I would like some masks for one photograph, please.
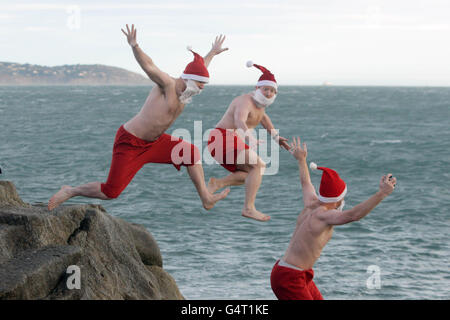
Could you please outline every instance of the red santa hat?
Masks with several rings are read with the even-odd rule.
[[[251,61],[247,61],[247,67],[249,67],[249,68],[253,66],[257,68],[263,72],[257,83],[257,86],[269,86],[273,87],[277,90],[277,83],[275,79],[275,77],[269,70],[262,66],[255,64]]]
[[[194,54],[194,60],[187,65],[184,71],[181,76],[182,79],[189,79],[208,83],[209,81],[209,74],[207,69],[204,63],[204,60],[202,56],[193,51],[191,47],[186,48]]]
[[[328,203],[337,202],[343,199],[347,193],[347,189],[346,184],[339,176],[337,172],[331,169],[324,167],[319,167],[313,162],[310,163],[310,168],[314,170],[314,169],[323,170],[319,192],[318,198],[321,202]]]

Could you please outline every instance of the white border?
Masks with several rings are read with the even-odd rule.
[[[193,74],[187,74],[183,73],[181,76],[182,79],[189,79],[204,82],[208,83],[209,82],[209,78]]]
[[[257,82],[257,86],[271,86],[276,88],[277,90],[277,83],[269,80],[262,80]]]

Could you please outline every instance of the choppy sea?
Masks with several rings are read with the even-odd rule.
[[[280,86],[276,102],[266,110],[282,136],[289,138],[298,135],[308,144],[308,160],[335,169],[348,184],[346,208],[356,205],[377,191],[382,174],[393,173],[398,182],[395,192],[359,222],[336,227],[333,236],[314,267],[316,284],[326,299],[450,299],[450,88],[414,87],[311,87]],[[273,265],[286,249],[303,205],[297,164],[288,152],[280,150],[277,174],[264,176],[256,201],[257,208],[273,217],[269,222],[263,223],[243,218],[240,214],[244,199],[244,186],[232,187],[229,196],[210,211],[205,211],[185,169],[179,172],[170,165],[148,164],[140,171],[118,199],[107,201],[74,197],[67,203],[100,203],[111,215],[148,227],[161,248],[165,268],[175,279],[183,295],[188,299],[276,299],[270,288],[270,274]],[[78,185],[93,181],[104,181],[108,174],[114,137],[117,129],[139,111],[151,88],[145,87],[0,87],[0,166],[3,172],[0,178],[14,182],[23,200],[31,203],[46,202],[63,184]],[[201,121],[203,130],[214,127],[234,97],[253,89],[249,86],[210,86],[190,104],[167,132],[171,135],[175,129],[186,129],[194,136],[194,121]],[[205,179],[228,174],[220,165],[204,163]],[[311,173],[312,181],[317,187],[320,182],[320,173]]]

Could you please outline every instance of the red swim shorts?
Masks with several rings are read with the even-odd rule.
[[[231,172],[235,172],[237,169],[237,157],[240,151],[251,148],[232,130],[228,130],[221,128],[216,128],[211,131],[209,136],[208,145],[208,149],[214,159],[226,169]]]
[[[118,130],[115,139],[113,150],[112,161],[107,181],[101,185],[101,190],[108,198],[117,198],[130,182],[138,171],[147,163],[161,163],[174,165],[177,170],[180,170],[181,165],[188,166],[195,164],[201,160],[200,153],[197,147],[183,140],[168,134],[163,134],[156,140],[151,142],[143,140],[126,131],[122,125]]]
[[[279,259],[273,267],[271,275],[271,286],[274,293],[279,300],[323,300],[323,297],[313,281],[314,271],[311,269],[301,271],[296,269],[279,265]]]

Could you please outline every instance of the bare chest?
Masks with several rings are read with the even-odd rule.
[[[320,220],[313,216],[314,212],[306,210],[308,211],[302,213],[298,218],[297,223],[297,228],[302,230],[303,233],[312,236],[310,237],[316,238],[319,242],[324,244],[328,242],[332,236],[333,232],[333,227],[328,225],[323,224]]]
[[[184,105],[180,103],[176,95],[172,98],[171,95],[163,94],[156,88],[154,88],[147,98],[139,113],[127,123],[127,128],[134,134],[143,139],[152,141],[158,137],[168,129],[184,109]]]
[[[176,119],[183,110],[184,106],[177,97],[175,92],[171,92],[168,89],[168,92],[164,93],[158,88],[154,88],[149,95],[146,100],[141,110],[142,115],[147,117],[150,121],[152,117],[154,120],[163,121],[168,121]]]
[[[251,109],[251,110],[248,114],[248,116],[246,122],[247,127],[252,128],[256,127],[261,121],[263,116],[264,116],[264,111],[263,109],[259,109],[256,107],[255,107]]]

